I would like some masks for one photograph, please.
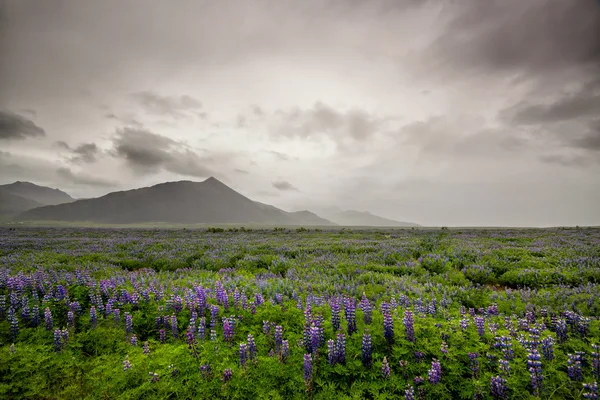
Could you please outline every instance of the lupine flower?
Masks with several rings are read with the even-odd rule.
[[[224,318],[223,321],[223,326],[224,338],[226,342],[230,342],[233,340],[234,332],[233,321],[229,318]]]
[[[67,316],[67,326],[72,327],[73,327],[75,323],[74,320],[75,319],[73,311],[68,311]]]
[[[123,363],[123,367],[124,371],[126,371],[132,368],[132,366],[129,360],[128,355],[126,355],[124,360]]]
[[[541,358],[537,350],[535,349],[531,349],[528,355],[527,367],[530,373],[530,377],[532,388],[537,395],[541,391],[542,387],[543,380]]]
[[[415,400],[415,395],[414,388],[410,385],[409,384],[407,388],[405,391],[405,400]]]
[[[592,382],[594,383],[585,384],[584,382],[583,387],[584,391],[582,396],[586,399],[591,399],[595,400],[599,399],[598,387],[597,382]]]
[[[217,334],[216,330],[212,329],[211,328],[210,335],[210,340],[212,341],[216,341],[217,339]]]
[[[54,332],[54,344],[55,350],[56,352],[60,352],[62,349],[62,342],[63,344],[61,330],[59,329],[55,329]]]
[[[441,345],[441,349],[440,349],[443,354],[448,354],[448,347],[445,341],[443,341]]]
[[[51,331],[53,327],[53,321],[51,311],[49,307],[46,307],[44,312],[45,326],[45,327],[47,331]]]
[[[479,356],[477,352],[472,352],[474,353],[468,353],[468,355],[470,362],[470,368],[474,377],[478,377],[477,376],[479,372],[479,363],[478,356]]]
[[[248,353],[247,344],[245,343],[240,343],[239,348],[239,355],[240,363],[242,367],[245,367],[247,359],[248,359]]]
[[[363,311],[363,320],[365,324],[366,325],[370,325],[372,322],[372,307],[364,292],[363,293],[362,298],[360,303],[359,304],[360,309]]]
[[[504,359],[501,359],[499,362],[499,366],[501,373],[505,376],[509,374],[510,372],[510,368],[509,361]]]
[[[499,376],[491,377],[491,394],[494,399],[503,399],[507,398],[507,391],[506,380]]]
[[[495,342],[494,347],[502,351],[503,357],[508,360],[512,360],[514,357],[514,353],[512,343],[512,339],[508,336],[500,336],[495,338]]]
[[[137,336],[134,334],[133,334],[130,339],[130,344],[133,346],[137,346]]]
[[[147,341],[146,340],[143,344],[143,353],[147,356],[151,355],[150,354],[150,351],[149,342]]]
[[[335,332],[339,330],[340,328],[340,318],[341,306],[337,299],[333,299],[331,304],[332,322],[333,331]]]
[[[336,346],[336,360],[342,365],[346,363],[346,342],[345,335],[342,333],[338,333],[337,337]]]
[[[265,335],[269,335],[270,333],[271,325],[268,320],[263,320],[263,332]]]
[[[209,364],[204,364],[200,366],[200,371],[203,378],[207,378],[211,373],[211,368]]]
[[[251,362],[256,357],[257,351],[255,341],[252,335],[248,334],[247,340],[248,338],[248,357]]]
[[[282,343],[282,359],[286,360],[285,359],[289,356],[289,344],[288,340],[283,340]]]
[[[363,335],[362,344],[362,362],[365,367],[370,368],[372,364],[372,349],[371,336],[369,333],[365,332]]]
[[[554,339],[550,336],[548,336],[542,340],[542,353],[544,357],[546,360],[550,360],[554,359],[554,349],[553,347],[554,343]]]
[[[483,337],[485,333],[485,320],[483,317],[477,316],[474,319],[478,334],[481,337]]]
[[[393,319],[389,310],[385,310],[383,315],[384,331],[384,336],[388,345],[392,345],[394,342],[394,328]]]
[[[95,306],[91,306],[90,311],[90,323],[92,328],[95,328],[97,323],[97,313],[96,308]]]
[[[309,385],[312,379],[312,358],[311,354],[304,354],[304,379],[306,384]]]
[[[9,315],[10,327],[11,339],[14,341],[16,339],[19,332],[19,325],[17,316],[16,316],[14,311],[11,306],[9,310]]]
[[[275,351],[278,355],[280,353],[281,343],[283,339],[283,330],[282,326],[278,325],[275,328],[275,333],[274,337],[275,343]]]
[[[158,382],[159,380],[159,375],[157,373],[149,372],[149,374],[151,377],[151,382],[154,383]]]
[[[160,329],[159,332],[159,339],[162,344],[164,344],[166,341],[166,333],[165,329]]]
[[[433,384],[437,384],[440,382],[441,378],[441,365],[439,361],[435,359],[433,359],[431,364],[431,368],[428,373],[428,378],[429,382]]]
[[[596,345],[597,344],[592,344],[592,348],[593,350],[591,354],[592,356],[592,373],[595,378],[598,379],[600,378],[600,346]]]
[[[406,310],[404,315],[403,322],[405,327],[406,335],[406,339],[410,342],[414,342],[415,340],[414,327],[414,320],[412,311],[408,310]]]
[[[555,321],[555,330],[557,337],[558,344],[563,343],[567,340],[568,336],[567,325],[566,321],[563,319],[559,319]]]
[[[345,301],[345,308],[344,306],[346,321],[347,319],[347,325],[348,335],[350,336],[357,331],[356,322],[356,314],[355,316],[356,307],[354,299]]]
[[[117,308],[113,310],[114,320],[115,324],[119,324],[120,322],[120,310]]]
[[[389,364],[387,360],[387,357],[384,357],[382,364],[382,374],[385,379],[389,378],[391,374],[391,372]]]
[[[330,339],[327,341],[328,355],[328,360],[331,366],[332,365],[336,363],[336,351],[335,344],[334,340]]]
[[[229,382],[227,381],[231,380],[231,379],[233,375],[233,371],[229,368],[228,368],[224,370],[223,375],[223,381],[225,382]]]
[[[417,362],[419,363],[423,361],[425,355],[424,353],[419,351],[415,351],[414,354]]]
[[[415,377],[413,381],[414,381],[415,385],[418,385],[424,382],[425,381],[423,377],[419,376]]]
[[[177,339],[178,337],[178,325],[177,316],[174,314],[172,314],[170,318],[171,326],[171,330],[173,338]]]
[[[568,354],[568,363],[567,372],[570,379],[578,381],[583,381],[582,363],[581,356],[577,354]]]

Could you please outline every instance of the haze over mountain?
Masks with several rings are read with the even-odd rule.
[[[30,182],[24,182],[18,181],[10,184],[0,185],[0,191],[13,194],[36,202],[42,205],[55,205],[74,201],[76,200],[66,193],[60,190],[34,184]]]
[[[0,217],[15,215],[33,208],[43,206],[43,204],[37,202],[5,191],[0,190]]]
[[[421,225],[413,223],[393,220],[378,216],[366,211],[348,210],[332,214],[324,214],[325,217],[336,224],[346,226],[366,226],[389,227],[417,227]]]
[[[144,188],[110,193],[97,198],[78,200],[71,203],[41,207],[26,211],[18,216],[17,220],[83,221],[101,223],[144,223],[159,222],[170,223],[245,224],[288,225],[333,225],[332,223],[306,211],[289,213],[272,206],[256,202],[242,195],[212,176],[203,182],[181,181],[164,183]]]

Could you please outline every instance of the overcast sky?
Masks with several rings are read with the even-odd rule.
[[[370,211],[383,216],[428,225],[489,225],[534,226],[600,224],[600,3],[596,0],[266,0],[262,1],[56,0],[0,0],[0,183],[24,180],[61,189],[76,197],[87,197],[174,180],[202,180],[212,175],[251,198],[289,210],[332,207]]]

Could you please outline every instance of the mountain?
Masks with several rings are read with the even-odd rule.
[[[0,191],[22,197],[36,202],[42,205],[54,205],[72,202],[76,199],[74,199],[66,193],[58,189],[54,189],[47,187],[39,186],[29,182],[24,182],[18,181],[11,184],[0,185]]]
[[[325,215],[329,220],[339,225],[350,226],[366,226],[389,227],[418,227],[418,224],[406,222],[397,221],[385,218],[372,214],[369,212],[363,212],[352,210],[347,210],[329,215]]]
[[[33,208],[39,207],[43,205],[33,200],[28,199],[5,191],[0,190],[0,216],[7,216],[16,215],[23,212]]]
[[[308,219],[305,214],[298,216],[293,213],[288,213],[275,207],[255,202],[232,189],[212,176],[203,182],[181,181],[164,183],[148,187],[125,191],[113,192],[98,198],[77,200],[72,203],[41,207],[27,211],[19,215],[18,220],[85,221],[103,223],[137,223],[160,222],[170,223],[245,224],[284,225],[308,225]]]

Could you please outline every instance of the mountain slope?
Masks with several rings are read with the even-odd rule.
[[[0,185],[0,191],[22,197],[36,202],[42,205],[54,205],[72,202],[76,199],[74,199],[66,193],[58,189],[54,189],[47,187],[41,186],[28,182],[17,181],[11,184]]]
[[[0,189],[0,216],[7,216],[16,215],[30,209],[42,206],[43,205],[33,200],[22,197]]]
[[[325,216],[331,221],[339,225],[350,226],[366,226],[389,227],[418,227],[418,224],[393,220],[385,218],[372,214],[369,212],[363,212],[351,210],[341,212]]]
[[[151,187],[111,193],[98,198],[81,200],[71,203],[37,208],[20,214],[18,219],[27,220],[84,221],[106,223],[138,223],[155,222],[178,223],[208,223],[212,224],[233,223],[244,223],[290,225],[298,225],[298,219],[289,213],[271,206],[260,205],[230,188],[215,178],[212,177],[202,182],[181,181],[163,183]]]

